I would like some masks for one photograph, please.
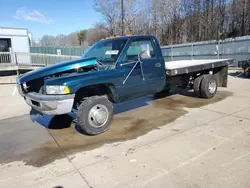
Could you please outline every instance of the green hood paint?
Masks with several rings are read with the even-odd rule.
[[[92,66],[96,64],[96,58],[89,58],[87,59],[80,59],[68,61],[61,63],[56,64],[41,68],[35,70],[27,73],[21,76],[17,81],[18,84],[21,84],[25,82],[47,76],[62,72],[68,71],[69,70],[76,69],[80,67],[85,67]]]

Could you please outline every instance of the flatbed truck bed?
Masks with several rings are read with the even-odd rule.
[[[183,60],[171,61],[165,62],[165,64],[166,74],[169,76],[173,76],[192,73],[199,71],[213,69],[217,67],[229,66],[228,65],[234,62],[233,61],[232,59],[205,59],[203,60]]]

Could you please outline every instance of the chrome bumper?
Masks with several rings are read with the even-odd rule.
[[[66,114],[72,111],[74,100],[75,95],[74,94],[66,95],[45,95],[34,92],[27,93],[25,94],[21,91],[19,89],[19,92],[24,98],[27,104],[37,111],[44,114],[57,115],[62,114]]]

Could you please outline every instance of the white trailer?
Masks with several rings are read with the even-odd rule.
[[[27,29],[17,28],[6,28],[1,27],[0,29],[0,65],[2,64],[1,63],[10,64],[15,64],[13,65],[20,64],[25,64],[30,65],[31,63],[30,50],[30,44],[29,33]]]

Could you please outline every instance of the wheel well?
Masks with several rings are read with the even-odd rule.
[[[193,77],[194,79],[202,75],[210,74],[210,71],[212,71],[212,73],[216,78],[218,86],[219,87],[227,87],[228,71],[228,66],[222,66],[224,67],[219,67],[207,70],[205,70],[201,72],[196,72],[199,74],[193,75]]]
[[[112,92],[110,88],[113,86],[109,84],[97,84],[99,85],[94,85],[83,87],[78,90],[75,95],[75,98],[73,108],[77,108],[77,104],[78,106],[79,102],[81,102],[83,98],[94,96],[101,96],[106,95],[111,102],[115,102],[115,97]]]

